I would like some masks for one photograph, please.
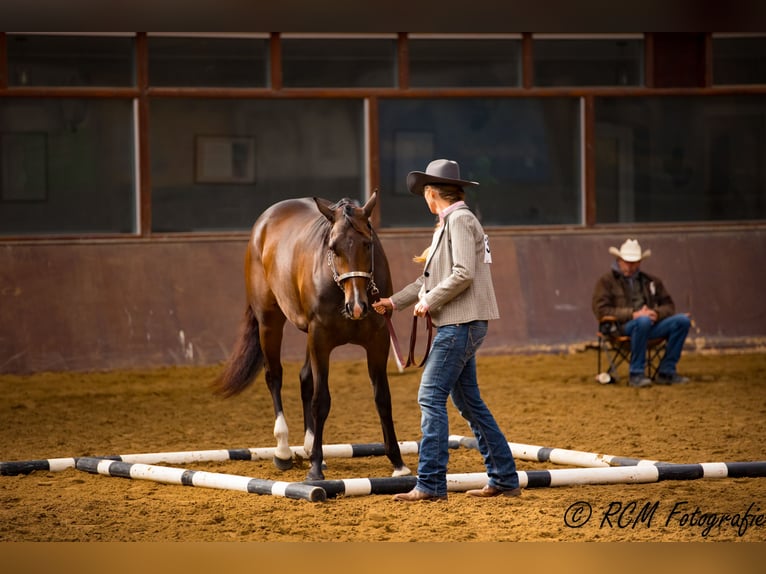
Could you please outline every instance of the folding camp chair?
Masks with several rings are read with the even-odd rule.
[[[598,336],[598,371],[597,380],[603,384],[614,383],[618,380],[617,372],[622,365],[629,366],[631,355],[630,337],[622,333],[615,317],[611,316],[605,316],[599,321]],[[666,338],[656,338],[648,340],[646,362],[648,378],[654,379],[666,350]],[[602,371],[602,352],[609,366],[606,371]]]

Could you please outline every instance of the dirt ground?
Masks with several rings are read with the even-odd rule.
[[[0,542],[326,542],[683,541],[766,541],[766,478],[719,478],[632,484],[562,486],[525,489],[521,498],[479,500],[454,491],[446,503],[394,503],[389,495],[343,496],[316,503],[273,496],[109,477],[70,469],[59,472],[37,471],[27,475],[0,476]],[[683,356],[679,369],[693,380],[685,385],[640,389],[595,383],[596,351],[588,350],[570,354],[486,356],[479,357],[479,377],[483,395],[511,442],[679,463],[766,461],[766,353],[722,354],[691,352]],[[0,375],[0,461],[137,453],[274,446],[272,405],[262,376],[242,395],[228,400],[211,394],[209,384],[221,366],[89,373],[45,373],[27,376]],[[332,406],[324,444],[381,442],[382,438],[363,361],[336,361],[331,368]],[[389,372],[398,440],[419,440],[419,414],[416,398],[420,370],[410,369],[400,375],[391,362]],[[269,460],[184,464],[187,468],[284,481],[302,481],[307,471],[306,463],[282,473]],[[387,477],[393,470],[385,457],[329,458],[326,478]],[[296,364],[285,364],[285,406],[293,445],[303,441]],[[462,448],[451,451],[449,473],[484,472],[478,451]],[[470,435],[468,427],[450,404],[451,434]],[[553,464],[517,460],[519,471],[564,468]],[[404,456],[413,473],[417,467],[417,455]],[[581,520],[589,507],[591,520]],[[655,508],[650,516],[640,510]]]

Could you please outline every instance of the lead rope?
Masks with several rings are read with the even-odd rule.
[[[405,368],[411,365],[415,365],[414,353],[415,349],[418,315],[413,315],[413,320],[410,341],[409,352]],[[423,367],[429,355],[433,334],[433,326],[430,314],[426,313],[425,317],[426,321],[426,328],[428,337],[424,355],[422,361],[416,367]]]
[[[402,358],[401,352],[399,348],[399,341],[389,314],[385,313],[384,315],[389,332],[391,341],[391,345],[394,356],[399,372],[403,371],[405,367],[405,362]]]
[[[428,357],[430,350],[433,337],[433,325],[430,314],[425,314],[427,332],[428,336],[424,355],[420,363],[416,364],[414,354],[417,336],[417,315],[413,315],[412,331],[410,335],[409,350],[406,361],[402,359],[399,342],[389,313],[385,313],[385,317],[392,344],[392,348],[396,362],[400,372],[405,368],[412,366],[423,367]]]

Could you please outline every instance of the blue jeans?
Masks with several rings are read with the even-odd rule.
[[[689,317],[684,314],[677,314],[654,323],[647,317],[640,317],[627,322],[623,328],[624,333],[631,337],[631,357],[629,370],[631,375],[639,375],[644,374],[646,363],[646,351],[648,340],[654,338],[667,338],[666,352],[659,365],[658,372],[664,375],[671,376],[676,373],[676,366],[680,358],[684,343],[691,325]]]
[[[421,379],[418,396],[418,400],[421,410],[421,438],[416,488],[431,495],[442,496],[447,495],[447,482],[446,478],[449,455],[449,432],[447,400],[449,396],[460,413],[467,421],[475,437],[487,471],[490,485],[503,489],[518,488],[519,482],[515,462],[506,439],[480,394],[477,381],[475,356],[487,333],[487,321],[475,321],[468,323],[438,327]]]

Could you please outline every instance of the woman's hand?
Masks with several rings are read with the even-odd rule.
[[[390,298],[382,298],[372,304],[375,311],[380,314],[385,314],[389,310],[393,310],[393,305]]]

